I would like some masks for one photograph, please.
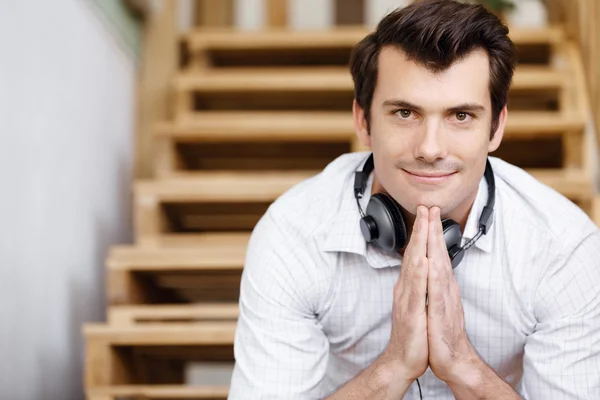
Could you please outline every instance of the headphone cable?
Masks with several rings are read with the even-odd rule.
[[[477,234],[464,245],[462,249],[464,251],[468,250],[469,248],[473,246],[478,239],[483,235],[483,230],[480,229]]]
[[[420,399],[423,400],[422,392],[421,390],[421,386],[418,379],[416,379],[416,380],[418,386]]]

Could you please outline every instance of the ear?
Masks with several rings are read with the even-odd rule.
[[[367,124],[364,111],[359,105],[354,98],[352,108],[353,114],[353,118],[355,130],[359,143],[364,147],[371,148],[371,138],[368,131]]]
[[[488,152],[490,153],[498,149],[500,145],[503,138],[507,117],[507,106],[505,105],[502,110],[499,116],[498,126],[495,132],[493,137],[488,146]]]

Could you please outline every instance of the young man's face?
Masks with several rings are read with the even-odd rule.
[[[386,47],[380,52],[377,82],[371,107],[370,136],[360,122],[362,111],[355,104],[354,111],[359,139],[363,145],[371,148],[373,152],[377,179],[386,191],[410,213],[415,214],[418,205],[440,206],[442,215],[449,214],[467,201],[472,201],[485,168],[486,158],[489,152],[496,150],[502,139],[506,110],[502,112],[499,127],[491,141],[491,102],[489,88],[489,66],[487,54],[483,51],[474,51],[442,72],[434,73],[424,67],[406,59],[402,52],[392,47]],[[437,176],[428,178],[418,177],[427,175]]]

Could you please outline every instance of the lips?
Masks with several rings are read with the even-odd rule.
[[[406,170],[403,170],[406,172],[410,174],[418,177],[427,178],[439,178],[449,176],[455,173],[454,171],[452,172],[438,172],[434,173],[420,172],[414,172]]]
[[[444,183],[452,178],[457,172],[417,172],[419,171],[412,172],[405,170],[403,170],[406,174],[409,180],[416,184],[420,184],[435,185]]]

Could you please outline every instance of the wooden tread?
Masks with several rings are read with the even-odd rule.
[[[107,262],[107,299],[111,305],[129,305],[177,303],[183,301],[202,304],[217,303],[222,307],[238,300],[241,274],[245,261],[246,251],[250,233],[240,234],[240,239],[236,242],[231,241],[226,244],[211,245],[205,241],[193,242],[184,235],[180,235],[182,243],[187,243],[190,247],[178,245],[170,247],[158,246],[118,246],[111,249]],[[144,310],[138,309],[119,309],[118,313],[109,318],[131,321],[139,319],[149,322]],[[186,319],[199,319],[202,308],[184,309],[163,309],[163,316],[173,322],[174,316],[167,318],[168,315],[177,315],[188,312]],[[224,314],[231,315],[230,309]],[[191,316],[196,312],[196,317]]]
[[[176,77],[174,83],[175,88],[181,91],[218,92],[269,92],[286,91],[305,92],[352,91],[354,86],[348,68],[334,67],[288,67],[236,68],[220,69],[183,72]],[[563,72],[544,66],[521,66],[516,69],[513,79],[511,90],[537,90],[542,89],[553,90],[561,88],[564,84],[565,78]]]
[[[107,261],[107,266],[112,269],[141,270],[139,271],[162,270],[171,266],[180,270],[219,269],[239,269],[243,264],[250,233],[211,233],[209,234],[185,235],[165,235],[153,246],[122,245],[111,247]]]
[[[122,305],[110,307],[108,311],[108,320],[109,324],[129,325],[141,323],[153,323],[157,322],[164,323],[182,322],[189,323],[205,323],[206,321],[225,320],[237,320],[239,313],[239,307],[237,303],[208,303],[206,304],[162,305]]]
[[[135,185],[135,191],[139,201],[143,203],[145,198],[150,198],[165,202],[201,202],[272,202],[282,194],[296,184],[318,173],[320,171],[277,172],[264,172],[198,172],[188,177],[181,177],[164,180],[154,180],[138,181]]]
[[[204,269],[215,270],[224,269],[222,270],[241,269],[244,263],[245,251],[245,247],[232,245],[225,248],[216,248],[213,250],[203,250],[192,248],[187,249],[181,248],[165,248],[157,247],[153,249],[149,246],[143,250],[121,248],[117,251],[113,252],[107,262],[109,268],[116,269],[123,269],[139,271],[163,270],[167,268],[176,268],[179,270],[199,270]]]
[[[194,113],[188,117],[181,118],[176,122],[163,122],[156,125],[155,134],[159,137],[169,137],[184,141],[205,142],[247,141],[258,142],[282,141],[329,142],[334,141],[344,142],[348,141],[349,135],[354,135],[354,128],[351,113],[343,111],[337,112],[324,111],[304,112],[255,111],[249,112],[225,111],[207,111]]]
[[[263,111],[245,112],[223,111],[198,112],[174,122],[163,122],[157,125],[154,133],[161,138],[171,138],[181,142],[283,142],[287,141],[300,142],[346,142],[354,138],[355,132],[351,112],[340,111],[336,112],[287,112]],[[571,131],[581,131],[585,125],[585,119],[578,113],[564,113],[548,111],[509,111],[505,133],[507,138],[556,136]]]
[[[291,49],[304,49],[308,48],[325,49],[351,47],[372,31],[372,30],[363,26],[352,26],[323,30],[311,30],[297,31],[284,28],[273,28],[252,32],[223,28],[200,28],[192,31],[184,36],[187,41],[191,51],[214,50]],[[516,45],[533,44],[553,44],[558,43],[564,39],[564,33],[562,28],[557,25],[538,29],[510,28],[509,36]]]
[[[217,345],[229,345],[233,343],[237,323],[233,321],[221,321],[219,322],[205,322],[201,324],[153,324],[113,326],[104,324],[85,324],[82,329],[87,340],[100,340],[113,346],[156,346],[171,345],[175,346],[198,345],[206,346]]]
[[[173,249],[191,249],[189,248],[201,249],[228,248],[232,246],[244,245],[247,241],[249,237],[249,233],[245,232],[212,232],[208,233],[204,233],[190,234],[185,236],[164,234],[152,247],[145,248],[142,246],[135,246],[128,244],[121,244],[113,246],[110,250],[110,255],[122,255],[126,256],[130,252],[136,253],[139,251],[154,251],[161,252],[160,248]]]
[[[138,396],[144,399],[207,399],[211,400],[222,399],[226,399],[229,391],[228,387],[222,386],[205,386],[197,387],[182,385],[119,385],[117,386],[99,387],[87,389],[86,392],[89,400],[116,400],[125,397]]]

